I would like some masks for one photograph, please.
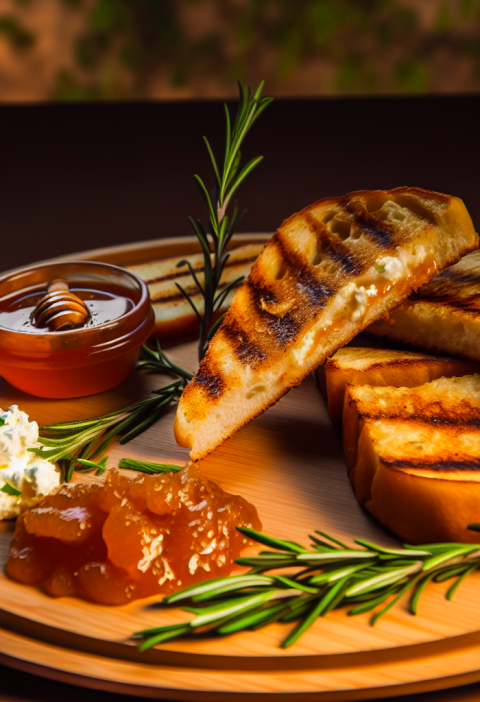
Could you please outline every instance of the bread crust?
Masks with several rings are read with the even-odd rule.
[[[355,347],[346,347],[337,351],[322,367],[325,377],[324,385],[330,418],[333,423],[340,423],[342,419],[345,391],[346,385],[392,386],[409,388],[419,386],[441,377],[460,376],[480,372],[480,364],[460,359],[442,356],[438,356],[399,350],[389,350]]]
[[[249,277],[239,289],[194,378],[182,395],[175,422],[175,436],[180,445],[192,448],[191,457],[197,460],[213,450],[232,434],[265,410],[340,347],[344,345],[371,322],[387,313],[440,270],[457,260],[461,254],[478,246],[478,238],[464,205],[460,199],[416,188],[401,187],[390,191],[358,191],[339,198],[325,198],[287,219],[273,236],[253,266]],[[402,273],[391,273],[392,260]]]
[[[442,378],[414,389],[347,386],[343,419],[343,438],[348,474],[357,499],[369,512],[401,538],[410,543],[447,542],[479,543],[480,535],[467,529],[468,524],[478,521],[480,508],[480,374],[458,378]]]

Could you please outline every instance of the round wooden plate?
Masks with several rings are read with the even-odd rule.
[[[480,575],[474,575],[463,584],[452,603],[444,599],[445,586],[428,585],[420,604],[420,613],[414,618],[401,605],[393,609],[372,628],[367,614],[350,619],[342,609],[318,621],[293,648],[286,651],[278,647],[288,630],[287,625],[275,625],[256,633],[246,632],[226,638],[170,642],[141,655],[128,635],[145,627],[178,621],[186,616],[177,610],[161,610],[154,600],[134,602],[124,607],[104,607],[72,598],[52,599],[38,590],[12,582],[1,572],[0,631],[0,662],[42,675],[75,684],[157,698],[181,700],[281,699],[344,700],[370,699],[449,687],[480,680]],[[397,541],[365,513],[356,502],[347,479],[339,432],[332,428],[312,377],[308,379],[201,463],[202,472],[228,490],[242,495],[257,506],[266,533],[307,543],[307,535],[317,529],[327,531],[346,541],[357,536],[393,545]],[[16,403],[40,424],[102,414],[147,396],[166,381],[159,376],[135,373],[124,384],[104,394],[73,400],[45,400],[26,395],[0,380],[0,408]],[[174,411],[126,446],[114,445],[109,451],[109,466],[116,466],[120,457],[134,457],[157,462],[187,463],[189,453],[175,444],[172,428]],[[71,257],[125,264],[195,251],[194,238],[158,241],[81,253]],[[196,343],[180,343],[168,350],[175,361],[195,369]],[[11,523],[0,524],[0,557],[5,563],[13,528]],[[243,235],[237,242],[258,241],[262,235]]]

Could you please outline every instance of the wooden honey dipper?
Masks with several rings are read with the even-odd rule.
[[[83,300],[70,291],[68,283],[62,279],[55,279],[48,284],[47,294],[38,301],[33,314],[34,324],[40,328],[48,327],[50,331],[60,331],[73,328],[80,325],[84,324],[88,317],[89,313]]]

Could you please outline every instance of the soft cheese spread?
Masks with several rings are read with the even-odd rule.
[[[39,434],[37,422],[30,422],[27,414],[19,410],[17,405],[13,405],[6,411],[0,410],[0,519],[13,519],[26,509],[37,504],[60,483],[60,475],[54,464],[37,456],[27,449],[40,447],[38,440]]]

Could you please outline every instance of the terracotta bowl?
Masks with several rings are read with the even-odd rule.
[[[121,268],[109,264],[90,262],[66,262],[40,265],[13,273],[0,279],[0,375],[18,389],[39,397],[60,398],[78,397],[102,392],[120,383],[132,372],[138,359],[141,347],[150,335],[154,326],[154,315],[150,302],[147,286],[135,275]],[[71,288],[93,290],[125,298],[125,312],[116,318],[98,325],[53,332],[37,329],[27,324],[23,328],[8,328],[1,313],[14,308],[20,298],[35,301],[46,289],[49,282],[57,277],[66,280]]]

